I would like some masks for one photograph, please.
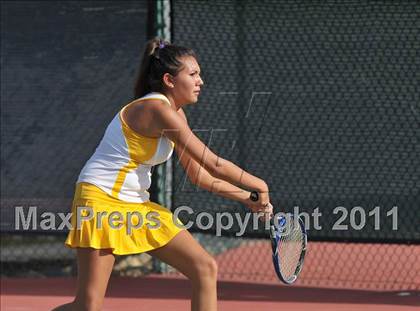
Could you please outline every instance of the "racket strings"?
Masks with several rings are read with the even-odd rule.
[[[300,264],[300,260],[303,246],[302,245],[302,239],[304,238],[300,227],[300,225],[292,221],[287,223],[283,231],[280,236],[280,240],[278,244],[278,249],[280,261],[280,269],[282,274],[286,279],[295,275],[296,270]]]

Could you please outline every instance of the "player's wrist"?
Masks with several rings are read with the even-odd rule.
[[[261,193],[268,193],[269,191],[269,190],[268,186],[266,182],[262,180],[260,180],[257,185],[253,190],[258,192]]]

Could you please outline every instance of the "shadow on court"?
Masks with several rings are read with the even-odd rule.
[[[286,302],[313,303],[352,304],[418,306],[420,292],[416,291],[401,293],[393,291],[383,292],[360,290],[334,289],[324,289],[307,287],[287,286],[272,284],[261,284],[219,281],[218,296],[221,301]],[[157,276],[148,276],[150,277],[134,278],[112,277],[107,292],[107,298],[142,299],[174,299],[189,300],[191,287],[189,281],[183,278],[177,278]],[[76,280],[72,278],[23,278],[19,279],[3,278],[1,282],[1,296],[73,296],[76,288]]]

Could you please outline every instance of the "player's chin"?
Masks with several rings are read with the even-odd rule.
[[[189,101],[193,104],[195,104],[197,102],[199,97],[199,93],[193,93],[192,97],[191,95],[191,101]]]

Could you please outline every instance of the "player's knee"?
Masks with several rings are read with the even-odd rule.
[[[218,269],[216,260],[210,256],[206,257],[208,258],[201,259],[195,264],[196,278],[201,281],[205,280],[209,280],[213,281],[217,280],[217,273]]]

